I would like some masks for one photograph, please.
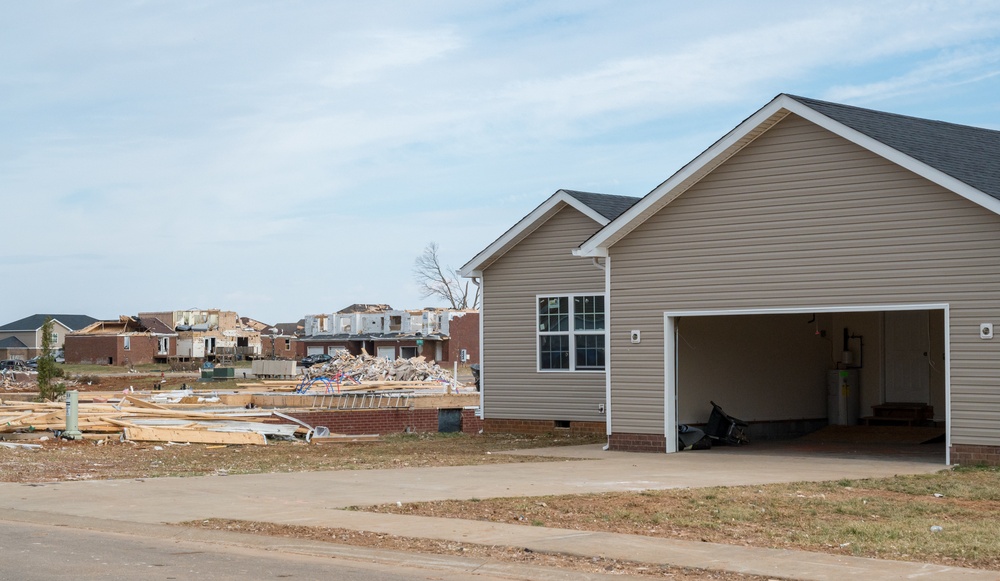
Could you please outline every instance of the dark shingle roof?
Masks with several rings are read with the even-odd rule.
[[[883,112],[816,100],[792,95],[787,96],[834,120],[969,185],[990,196],[1000,199],[1000,165],[996,161],[1000,154],[1000,131],[961,125]]]
[[[97,321],[95,318],[84,315],[62,314],[35,314],[28,317],[0,326],[0,331],[33,331],[41,328],[47,317],[57,320],[71,330],[79,330]]]
[[[21,341],[16,337],[12,336],[0,340],[0,349],[21,348],[26,348],[27,346]]]
[[[175,330],[165,323],[160,319],[156,317],[148,317],[140,319],[140,324],[148,331],[152,333],[169,335],[170,334],[176,334]]]
[[[294,336],[302,335],[304,328],[304,319],[300,319],[298,322],[290,323],[278,323],[274,325],[274,328],[278,329],[279,333],[283,335]]]
[[[563,189],[562,191],[583,203],[609,220],[613,220],[623,213],[641,199],[637,197],[583,192]]]

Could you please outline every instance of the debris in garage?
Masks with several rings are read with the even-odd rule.
[[[711,403],[713,407],[708,423],[706,427],[706,432],[711,439],[716,442],[737,446],[749,443],[749,438],[746,433],[748,427],[748,423],[730,416],[717,404],[713,401]]]

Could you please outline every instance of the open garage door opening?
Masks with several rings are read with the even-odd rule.
[[[840,444],[839,450],[891,445],[924,444],[945,462],[949,411],[948,314],[947,306],[925,305],[909,307],[873,307],[866,310],[824,309],[783,312],[777,310],[668,313],[665,319],[667,335],[665,424],[669,451],[676,443],[677,425],[705,425],[716,403],[732,416],[747,422],[750,442],[798,441],[819,448],[825,444]]]

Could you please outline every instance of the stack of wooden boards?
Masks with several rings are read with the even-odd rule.
[[[146,401],[131,395],[125,395],[118,404],[104,403],[80,403],[78,409],[78,426],[85,439],[102,439],[119,434],[124,440],[138,441],[265,445],[267,436],[303,437],[310,433],[311,428],[301,423],[266,423],[252,420],[270,417],[274,412],[254,410],[235,410],[215,411],[174,409]],[[0,405],[0,434],[20,432],[61,431],[66,429],[66,403],[52,403],[8,402]]]

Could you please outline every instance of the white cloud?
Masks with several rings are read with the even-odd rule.
[[[933,101],[995,103],[1000,11],[988,2],[714,3],[710,6],[604,2],[363,4],[305,2],[283,5],[251,2],[63,4],[50,9],[22,3],[0,7],[0,118],[0,167],[5,195],[27,201],[45,221],[17,220],[4,226],[9,239],[28,241],[0,265],[21,269],[28,278],[56,271],[87,280],[87,285],[11,289],[0,320],[77,305],[99,315],[195,304],[234,308],[265,320],[290,319],[356,302],[383,301],[404,306],[421,303],[408,276],[412,260],[428,240],[438,241],[452,266],[459,266],[560,186],[641,196],[779,91],[857,103],[875,101],[890,111],[900,97]],[[257,291],[247,259],[291,275],[294,285]]]

